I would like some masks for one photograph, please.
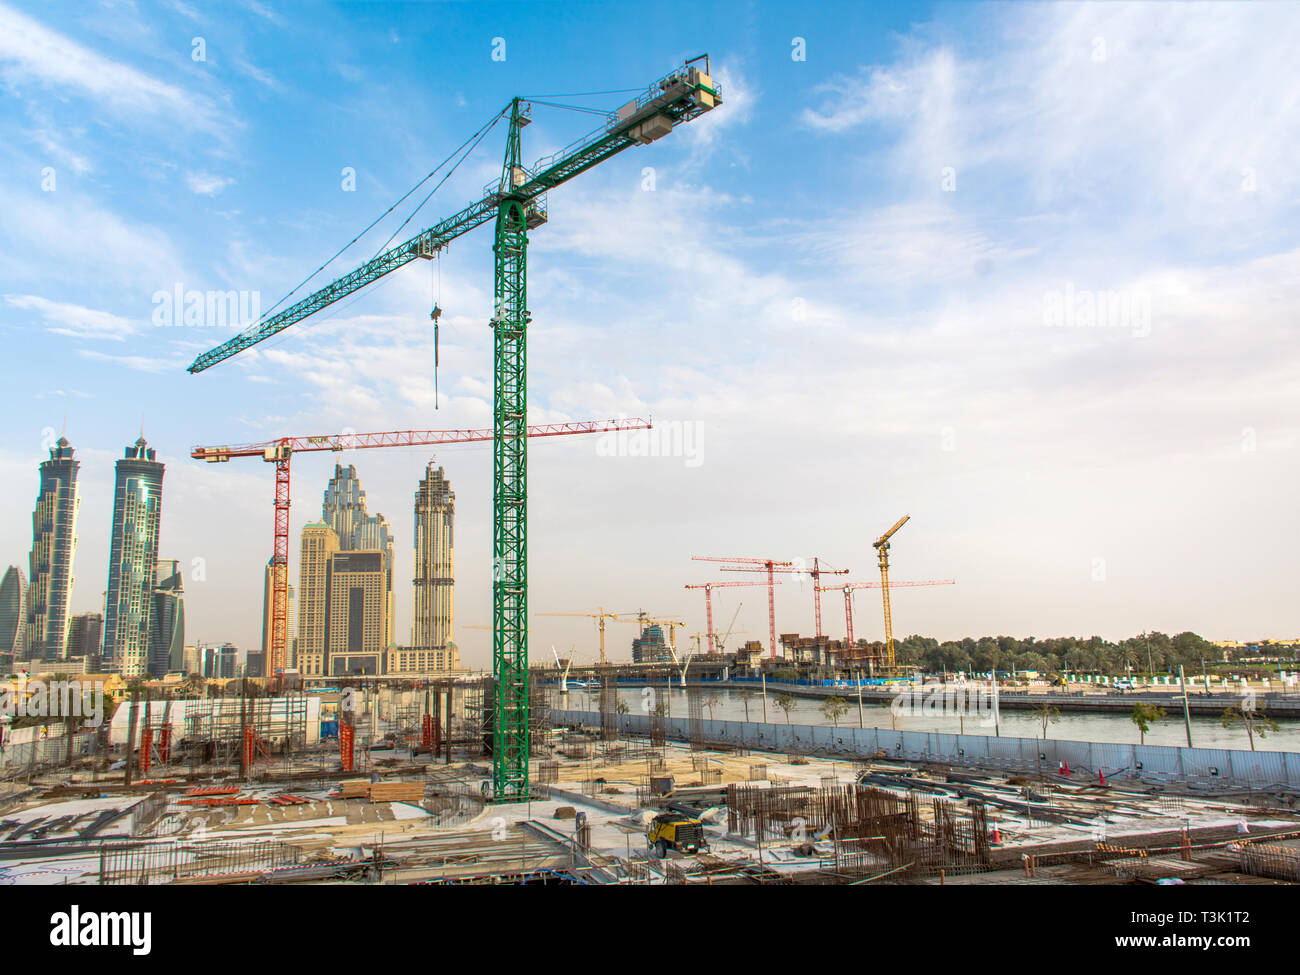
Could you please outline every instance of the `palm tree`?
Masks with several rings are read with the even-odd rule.
[[[1130,719],[1138,728],[1140,732],[1140,744],[1144,744],[1146,734],[1150,729],[1151,724],[1164,718],[1165,712],[1163,708],[1149,704],[1140,702],[1135,704],[1131,714]]]

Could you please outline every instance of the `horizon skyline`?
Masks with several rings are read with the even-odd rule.
[[[1266,634],[1260,633],[1241,635],[1224,635],[1216,633],[1203,633],[1184,627],[1162,627],[1156,626],[1132,633],[1114,636],[1082,631],[1074,633],[1055,632],[1027,633],[1015,633],[1006,629],[977,633],[973,631],[955,635],[937,636],[933,633],[914,628],[904,628],[906,632],[899,631],[896,635],[899,640],[914,636],[937,639],[941,642],[950,641],[958,642],[967,639],[979,639],[989,637],[1012,636],[1018,639],[1034,638],[1038,640],[1072,637],[1082,638],[1100,636],[1108,642],[1116,643],[1139,636],[1147,632],[1163,632],[1171,636],[1186,631],[1194,632],[1211,642],[1231,640],[1240,643],[1262,643],[1267,640],[1282,642],[1293,640],[1300,640],[1300,637],[1290,637],[1283,633]],[[227,635],[221,635],[214,637],[199,637],[186,633],[185,645],[190,646],[213,646],[234,645],[243,653],[257,653],[261,650],[262,604],[257,605],[256,638],[246,642]],[[823,595],[823,607],[824,627],[827,636],[833,639],[843,639],[843,623],[838,600],[830,595]],[[76,609],[78,586],[74,585],[78,574],[76,563],[74,559],[73,572],[74,584],[71,592],[68,615],[69,619],[86,614],[99,614],[104,617],[106,607],[102,599],[98,607],[90,609]],[[855,638],[878,642],[884,637],[878,634],[874,636],[863,636],[862,628],[871,629],[872,614],[864,608],[855,608]],[[356,460],[349,460],[345,463],[339,454],[332,454],[330,455],[331,475],[326,481],[326,486],[319,492],[322,496],[321,507],[325,506],[325,500],[334,474],[349,467],[356,468]],[[301,524],[291,530],[291,554],[298,553],[299,545],[295,543],[300,540],[302,526],[309,524],[325,524],[323,509],[317,516],[305,518]],[[290,585],[296,592],[298,588],[297,574],[299,559],[293,556],[290,560]],[[807,631],[782,629],[780,612],[777,614],[777,633],[797,633],[801,636],[813,636],[813,627],[809,626]],[[619,644],[611,637],[607,637],[607,648],[611,659],[618,659]],[[291,641],[297,636],[297,610],[290,613],[289,637]],[[799,597],[808,601],[809,623],[812,617],[811,600],[811,582],[801,584],[808,590]],[[725,589],[715,591],[715,624],[720,611],[719,601],[727,598]],[[765,632],[749,631],[749,639],[756,639],[766,647]],[[427,472],[429,465],[436,464],[444,469],[446,464],[431,458],[420,471],[421,475]],[[83,517],[78,514],[78,552],[81,548],[81,530],[85,523]],[[633,636],[627,638],[624,650],[627,658],[631,659]],[[591,627],[591,654],[595,654],[596,631],[593,620]],[[370,518],[380,519],[391,525],[391,521],[377,510],[372,514],[368,514]],[[84,456],[77,445],[69,440],[69,445],[75,450],[78,461]],[[78,485],[78,501],[85,501],[86,497],[81,490],[82,480],[79,476]],[[710,581],[723,582],[736,577],[725,576],[720,573]],[[363,478],[360,470],[356,470],[356,479],[359,486],[363,483]],[[478,445],[463,445],[477,451],[483,451],[485,447]],[[180,562],[178,559],[164,558],[160,555],[159,562]],[[464,647],[459,638],[453,641],[463,654]],[[758,618],[767,614],[755,611],[755,622],[765,622]],[[630,610],[619,615],[633,616],[638,610]],[[907,591],[903,589],[894,593],[895,599]],[[263,560],[261,569],[264,573],[269,560]],[[754,588],[763,599],[762,586]],[[18,563],[10,562],[8,566],[23,568]],[[471,627],[480,627],[487,624],[471,623]],[[577,623],[569,625],[581,628],[586,624]],[[778,586],[776,593],[778,597],[782,594],[782,589]],[[396,603],[399,607],[404,605],[402,600],[396,599]],[[872,594],[879,590],[868,588],[867,593]],[[544,627],[546,622],[544,617],[538,621]],[[807,556],[806,564],[811,565],[811,556]],[[413,581],[411,587],[411,596],[415,595]],[[701,606],[699,615],[703,620],[704,612]],[[399,632],[401,628],[400,622],[393,632]],[[481,666],[474,669],[490,669],[490,666]],[[447,451],[448,444],[439,449]],[[268,534],[270,530],[270,520],[268,516]],[[166,467],[166,462],[163,458],[160,462]],[[801,583],[796,583],[794,588],[798,589]],[[187,600],[187,610],[192,608]],[[839,621],[839,631],[834,625]],[[415,492],[419,493],[419,481]],[[620,622],[633,622],[633,620],[623,620]],[[300,479],[295,478],[295,483],[300,483]],[[395,585],[394,596],[398,595]],[[361,494],[368,494],[363,488]],[[462,445],[449,445],[454,448]],[[111,536],[111,517],[109,532]],[[696,634],[692,633],[689,637],[693,638]],[[686,629],[690,629],[689,621]],[[374,551],[384,551],[382,548]],[[107,579],[107,569],[104,574]],[[194,461],[196,464],[204,462]],[[395,645],[406,645],[399,643]]]

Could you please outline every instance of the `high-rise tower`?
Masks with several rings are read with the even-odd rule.
[[[365,492],[362,488],[355,467],[337,465],[324,494],[322,512],[322,521],[334,530],[337,537],[339,551],[380,551],[383,555],[384,592],[380,601],[383,608],[383,631],[391,636],[395,629],[395,603],[393,593],[394,543],[391,528],[381,513],[373,516],[367,513]]]
[[[28,651],[34,659],[60,660],[66,657],[69,598],[74,580],[72,572],[76,546],[76,522],[78,509],[77,478],[79,464],[67,439],[62,436],[50,450],[50,458],[40,464],[40,488],[33,516],[33,542],[29,560],[29,585],[26,610]]]
[[[27,580],[19,566],[9,566],[0,584],[0,655],[11,655],[10,661],[26,659],[27,643]]]
[[[152,676],[161,678],[169,672],[182,671],[184,666],[184,603],[183,580],[177,559],[158,562],[156,569],[156,584],[152,594],[152,605],[149,668]]]
[[[343,550],[355,549],[354,541],[358,526],[366,517],[365,493],[361,486],[355,467],[351,464],[346,467],[336,464],[334,475],[330,480],[324,493],[322,519],[335,533]]]
[[[415,494],[414,515],[414,608],[411,647],[421,649],[441,648],[453,640],[454,634],[454,556],[453,530],[455,497],[443,469],[430,462]]]
[[[329,627],[329,570],[330,558],[339,548],[339,539],[331,526],[323,522],[305,524],[302,533],[298,594],[298,631],[295,657],[297,666],[302,674],[318,676],[328,674],[327,639]]]
[[[157,555],[162,499],[163,463],[156,461],[156,451],[141,437],[117,460],[103,651],[105,665],[126,678],[148,674],[150,663],[151,629],[156,581]]]

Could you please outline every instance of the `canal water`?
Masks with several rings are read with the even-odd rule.
[[[963,716],[943,714],[894,714],[887,705],[863,700],[863,727],[958,734],[995,735],[995,727],[985,714],[974,711]],[[1047,728],[1047,737],[1051,739],[1138,744],[1139,731],[1126,715],[1063,712]],[[784,723],[787,715],[775,704],[776,689],[768,687],[765,719],[761,689],[701,688],[702,700],[715,695],[719,700],[711,710],[705,705],[703,718]],[[1191,716],[1192,746],[1243,749],[1250,748],[1247,732],[1240,724],[1225,729],[1216,716]],[[1043,738],[1043,723],[1029,710],[1000,710],[997,732],[1006,737]],[[1164,719],[1151,725],[1145,739],[1146,744],[1187,745],[1182,710],[1167,709]],[[1279,730],[1262,739],[1257,729],[1254,746],[1259,750],[1300,751],[1300,721],[1281,721]],[[549,690],[554,707],[598,711],[598,689],[572,688],[562,696],[553,686]],[[832,721],[821,712],[822,700],[798,696],[788,717],[791,724],[832,725]],[[642,687],[619,687],[619,698],[626,703],[630,713],[644,713],[647,699],[652,707],[666,695],[665,685],[652,687],[655,697],[648,700]],[[859,727],[856,693],[847,687],[842,695],[850,707],[837,723],[845,727]],[[688,716],[686,690],[677,685],[668,696],[671,716]]]

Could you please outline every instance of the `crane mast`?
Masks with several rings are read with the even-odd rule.
[[[710,76],[707,54],[682,64],[606,117],[602,126],[530,168],[523,167],[521,129],[531,121],[530,102],[516,97],[498,117],[510,117],[502,174],[477,202],[385,252],[286,309],[252,325],[228,341],[198,356],[187,370],[196,374],[262,341],[418,258],[431,258],[449,242],[495,217],[495,259],[494,306],[491,322],[494,349],[493,622],[494,708],[493,797],[504,800],[529,794],[529,712],[527,610],[526,332],[529,321],[526,298],[527,231],[546,222],[546,192],[634,145],[648,144],[721,104],[720,90]]]
[[[890,538],[910,519],[910,515],[904,515],[886,532],[873,542],[873,546],[877,551],[880,572],[884,623],[885,649],[886,658],[885,663],[887,673],[893,674],[896,667],[892,620],[892,611],[890,595],[890,584],[888,575]]]

